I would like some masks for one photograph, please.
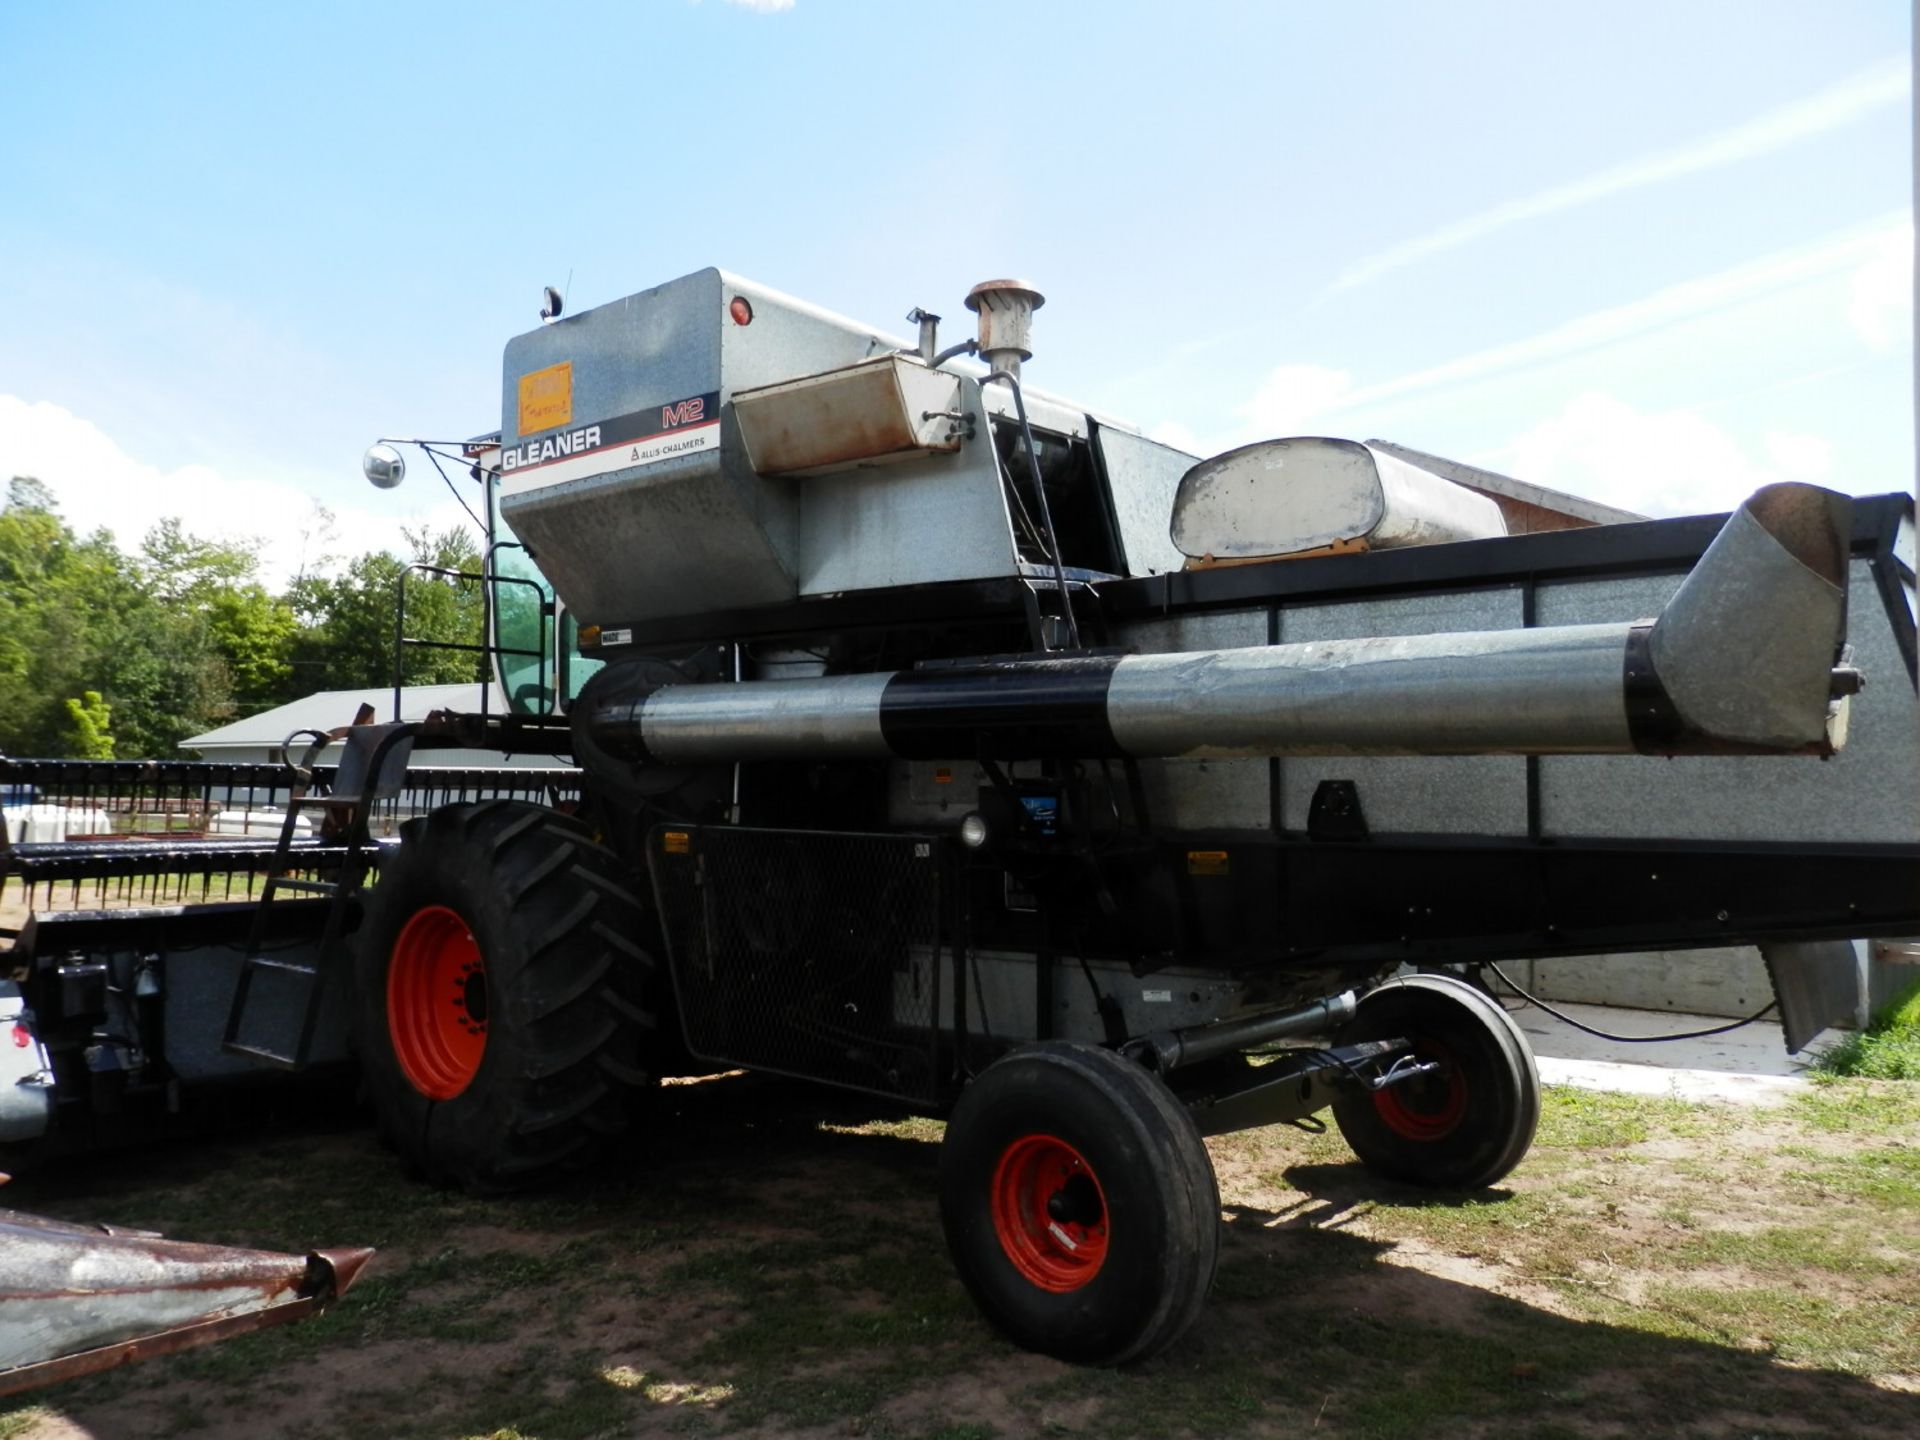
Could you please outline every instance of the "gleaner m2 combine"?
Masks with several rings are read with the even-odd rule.
[[[980,337],[941,352],[932,315],[913,346],[712,269],[523,334],[506,347],[501,432],[464,449],[487,498],[490,643],[510,711],[357,728],[325,803],[328,835],[278,845],[262,902],[36,918],[18,947],[24,1055],[43,1082],[5,1117],[12,1140],[85,1125],[98,1098],[179,1097],[256,1062],[290,1068],[352,1053],[392,1143],[431,1178],[486,1190],[531,1183],[587,1161],[647,1112],[636,1093],[663,1072],[743,1066],[867,1091],[947,1115],[941,1207],[955,1265],[985,1314],[1018,1343],[1084,1362],[1124,1363],[1167,1347],[1196,1319],[1215,1269],[1219,1199],[1202,1135],[1331,1114],[1362,1162],[1387,1177],[1449,1188],[1491,1185],[1524,1157],[1540,1105],[1530,1050],[1498,1002],[1443,968],[1514,958],[1760,943],[1795,1045],[1850,1006],[1851,939],[1920,929],[1911,502],[1773,485],[1731,515],[1508,537],[1495,505],[1377,447],[1317,438],[1276,441],[1201,461],[1020,384],[1036,293],[1010,281],[975,288]],[[440,742],[573,757],[543,797],[439,804],[378,844],[367,821],[428,783],[406,766]],[[106,845],[14,853],[29,878],[102,873]],[[386,444],[369,453],[369,478],[395,483],[402,457]]]

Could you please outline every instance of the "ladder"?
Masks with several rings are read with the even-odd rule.
[[[288,738],[287,755],[300,738],[312,739],[299,763],[287,762],[294,776],[281,829],[252,918],[222,1038],[224,1052],[281,1069],[300,1070],[309,1058],[327,981],[346,931],[348,918],[371,866],[375,846],[367,830],[373,804],[397,793],[403,783],[417,726],[405,723],[357,724],[330,732],[301,730]],[[324,896],[330,901],[321,934],[309,960],[283,958],[269,950],[275,901],[285,894]],[[323,812],[322,834],[344,840],[345,852],[332,880],[289,877],[299,818],[304,811]],[[329,793],[314,793],[313,762],[327,745],[340,738],[347,742]],[[281,980],[262,988],[281,999],[278,1007],[255,992],[256,981],[265,974]],[[296,1023],[287,1024],[289,1005]]]

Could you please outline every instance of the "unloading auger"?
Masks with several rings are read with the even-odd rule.
[[[703,684],[660,681],[644,661],[632,672],[616,663],[594,678],[573,715],[598,750],[633,761],[673,766],[767,760],[934,759],[973,752],[1030,758],[1142,760],[1303,756],[1835,754],[1844,742],[1846,701],[1860,682],[1857,670],[1835,664],[1844,649],[1849,501],[1809,484],[1774,484],[1737,509],[1656,621],[1311,641],[1216,650],[1047,656],[833,677]]]

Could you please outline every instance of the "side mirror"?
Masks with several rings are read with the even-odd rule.
[[[365,477],[376,488],[385,490],[394,488],[400,484],[405,474],[405,462],[400,453],[390,445],[378,442],[365,452],[362,466]]]

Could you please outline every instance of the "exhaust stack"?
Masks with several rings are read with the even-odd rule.
[[[938,758],[984,753],[1003,758],[1174,758],[1377,755],[1834,753],[1844,742],[1845,697],[1858,675],[1834,669],[1845,635],[1845,569],[1851,511],[1845,497],[1812,486],[1780,483],[1757,492],[1732,516],[1657,621],[1366,639],[1134,656],[1067,656],[952,668],[733,684],[663,684],[645,662],[611,666],[594,678],[573,711],[580,752],[671,765],[783,759]]]
[[[971,289],[965,299],[966,307],[978,315],[978,353],[993,372],[1004,371],[1019,379],[1023,360],[1032,358],[1030,343],[1032,314],[1045,303],[1043,295],[1024,280],[1001,279],[981,282]]]

